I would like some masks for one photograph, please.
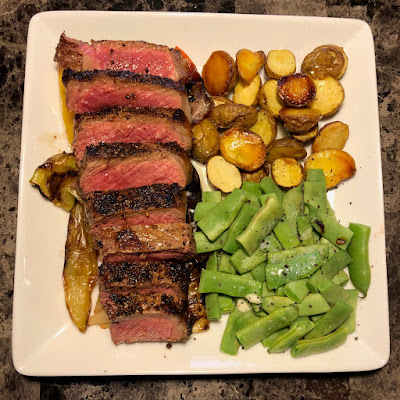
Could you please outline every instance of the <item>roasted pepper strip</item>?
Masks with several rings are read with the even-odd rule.
[[[65,259],[63,275],[65,299],[68,311],[73,322],[82,333],[86,330],[91,304],[91,293],[97,274],[97,256],[94,247],[88,223],[86,219],[84,208],[82,204],[77,202],[72,209],[69,220],[65,254]]]

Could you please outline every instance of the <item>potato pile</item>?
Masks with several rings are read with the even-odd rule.
[[[235,61],[227,52],[221,50],[213,52],[203,67],[202,76],[206,90],[212,96],[213,108],[204,120],[193,127],[193,158],[207,164],[207,174],[211,183],[226,194],[242,185],[243,180],[258,182],[271,171],[272,178],[281,187],[288,188],[300,185],[307,169],[321,168],[324,172],[328,188],[332,188],[355,174],[356,169],[354,159],[343,150],[349,134],[348,124],[338,121],[327,124],[320,129],[318,125],[322,118],[333,115],[341,106],[346,96],[339,80],[346,71],[348,60],[343,48],[333,45],[324,45],[316,48],[303,59],[300,72],[296,73],[296,59],[290,50],[271,50],[266,56],[263,51],[238,50]],[[278,122],[282,124],[287,133],[284,138],[276,139]],[[312,141],[312,154],[308,156],[304,145]],[[263,67],[267,80],[263,85],[259,72]],[[233,90],[232,101],[227,97]],[[299,160],[304,160],[304,168]]]

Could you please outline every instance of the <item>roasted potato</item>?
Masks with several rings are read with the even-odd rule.
[[[330,76],[326,78],[321,80],[318,79],[314,80],[317,90],[314,100],[309,103],[309,107],[320,111],[323,117],[329,116],[335,113],[341,106],[344,100],[345,96],[344,90],[342,86],[338,80]]]
[[[250,171],[241,171],[242,180],[245,181],[249,181],[258,183],[259,182],[265,177],[269,175],[269,169],[268,164],[265,163],[260,169],[254,171],[248,172]]]
[[[314,109],[306,108],[282,108],[279,113],[279,116],[282,121],[284,125],[284,128],[290,132],[299,133],[304,133],[309,131],[318,123],[321,118],[321,114],[318,110]]]
[[[255,124],[257,120],[257,112],[256,108],[235,103],[231,103],[223,104],[217,106],[212,109],[209,116],[211,120],[215,123],[217,127],[225,129],[235,126],[239,126],[247,128]]]
[[[88,322],[88,326],[97,325],[98,325],[103,329],[109,328],[111,324],[106,312],[103,307],[100,300],[100,296],[99,296],[95,306],[94,313],[93,315],[89,317]]]
[[[266,161],[271,165],[276,159],[286,157],[298,159],[303,159],[307,154],[307,153],[302,143],[294,139],[286,138],[281,138],[283,139],[278,139],[273,142],[267,149]]]
[[[218,105],[225,104],[230,104],[234,103],[228,98],[223,96],[211,96],[212,104],[213,102],[213,107],[217,107]]]
[[[236,57],[236,65],[238,74],[241,80],[249,85],[251,83],[258,72],[263,65],[265,60],[265,55],[263,51],[254,52],[248,49],[242,49],[237,52]]]
[[[268,146],[275,140],[277,133],[277,125],[275,120],[269,112],[265,110],[259,110],[257,116],[257,122],[252,126],[249,129],[259,135],[263,140],[265,145]]]
[[[291,137],[294,139],[298,140],[303,143],[306,143],[312,140],[318,133],[318,124],[316,125],[308,131],[304,133],[290,133]]]
[[[217,128],[210,119],[206,118],[192,128],[193,143],[192,152],[192,156],[197,160],[204,163],[213,156],[218,153],[219,149],[219,145],[220,135]]]
[[[304,107],[308,105],[315,97],[316,93],[316,86],[312,79],[308,75],[298,73],[289,75],[283,77],[278,80],[277,88],[279,96],[283,102],[287,105],[291,107]]]
[[[231,56],[225,51],[220,50],[212,53],[203,68],[202,72],[202,76],[207,92],[214,96],[222,96],[228,94],[233,88],[237,82],[237,78],[235,62]]]
[[[297,186],[302,182],[304,178],[303,169],[302,165],[294,158],[285,157],[276,159],[272,164],[271,169],[271,176],[277,185],[285,188],[289,188]]]
[[[220,142],[220,151],[225,160],[237,166],[237,167],[246,171],[254,171],[260,168],[265,163],[266,151],[266,147],[260,136],[249,130],[242,128],[235,127],[226,131],[221,135]]]
[[[64,289],[66,305],[72,320],[78,329],[82,332],[86,331],[91,304],[91,292],[97,276],[97,256],[94,248],[93,241],[83,205],[76,202],[70,214],[66,244],[65,249],[65,260],[63,274]]]
[[[324,171],[327,187],[328,189],[336,187],[340,182],[353,176],[356,172],[356,167],[354,159],[348,153],[341,150],[333,149],[326,149],[321,151],[314,153],[307,158],[304,165],[305,171],[306,173],[308,169],[321,169]]]
[[[324,45],[316,48],[304,58],[301,68],[301,71],[310,75],[318,79],[323,79],[329,76],[339,79],[341,78],[347,69],[348,59],[342,47],[334,45]]]
[[[212,185],[219,189],[224,193],[228,193],[232,192],[236,188],[240,188],[242,184],[242,178],[239,169],[234,165],[225,160],[222,156],[213,156],[207,163],[207,174],[208,178]]]
[[[312,147],[312,152],[317,152],[326,149],[335,149],[342,150],[344,147],[349,135],[349,129],[348,125],[343,123],[339,121],[335,121],[327,124],[322,127],[319,131],[313,142]]]
[[[271,50],[268,54],[264,66],[265,72],[268,78],[279,79],[286,75],[290,75],[294,73],[296,69],[296,62],[294,54],[288,50],[285,49],[281,50]]]
[[[279,98],[277,91],[277,85],[278,81],[274,79],[270,79],[263,84],[260,90],[259,95],[259,105],[264,109],[270,113],[275,118],[279,117],[279,113],[280,109],[284,107],[285,103]]]
[[[233,100],[235,103],[242,104],[249,106],[255,106],[258,102],[259,92],[261,85],[261,78],[257,74],[249,84],[239,81],[234,89]]]

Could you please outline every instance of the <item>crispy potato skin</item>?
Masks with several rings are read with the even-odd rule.
[[[233,95],[233,100],[235,103],[242,104],[249,106],[256,106],[258,102],[259,92],[261,85],[261,78],[257,74],[249,84],[245,83],[239,80],[239,81],[235,87]]]
[[[234,165],[225,160],[222,156],[213,156],[207,163],[207,174],[208,178],[212,185],[219,189],[224,193],[228,193],[232,192],[236,188],[240,188],[242,184],[242,178],[239,169]]]
[[[302,143],[294,139],[286,138],[281,138],[283,139],[278,139],[273,142],[267,149],[267,154],[266,159],[267,163],[272,164],[275,160],[279,158],[288,157],[297,159],[301,159],[305,157],[307,153]]]
[[[342,181],[348,179],[356,173],[356,166],[353,157],[348,153],[341,150],[333,149],[326,149],[321,151],[314,153],[306,159],[304,167],[306,173],[308,169],[323,169],[327,186],[328,190],[335,187]]]
[[[265,110],[259,110],[257,116],[257,121],[254,125],[250,127],[250,130],[259,135],[263,140],[265,145],[268,146],[275,140],[277,133],[277,125],[275,120],[269,112]]]
[[[220,50],[212,53],[203,68],[202,72],[202,76],[206,90],[213,96],[222,96],[228,94],[234,87],[237,81],[237,77],[235,61],[233,59],[227,52]]]
[[[321,114],[318,110],[307,108],[282,108],[279,113],[279,118],[283,121],[285,129],[290,132],[299,133],[303,133],[307,132],[314,127],[318,123],[321,118]]]
[[[209,116],[211,120],[215,123],[218,128],[224,128],[222,129],[230,128],[234,126],[241,126],[246,128],[254,125],[257,120],[257,112],[256,108],[235,103],[231,103],[223,104],[217,106],[212,109]]]
[[[317,92],[314,100],[309,103],[309,107],[320,111],[323,117],[329,116],[333,114],[338,111],[344,101],[345,95],[344,89],[338,80],[330,76],[327,77],[327,78],[319,80],[319,79],[314,80],[317,88]]]
[[[303,143],[306,143],[312,140],[318,133],[318,124],[317,124],[308,131],[303,133],[290,133],[292,138],[297,140]]]
[[[304,178],[303,167],[296,159],[287,157],[285,157],[276,159],[272,164],[271,169],[271,175],[276,184],[280,186],[285,188],[289,188],[297,186],[302,182]]]
[[[269,175],[269,169],[268,164],[264,164],[260,169],[250,172],[246,171],[241,171],[242,180],[245,181],[249,181],[258,183],[265,177]]]
[[[220,140],[220,151],[223,157],[229,162],[246,171],[254,171],[260,168],[265,163],[266,151],[265,144],[259,136],[251,131],[241,128],[231,128],[222,134]]]
[[[268,54],[264,66],[265,72],[268,78],[279,79],[286,75],[290,75],[294,73],[296,69],[296,62],[295,57],[292,52],[286,49],[281,50],[271,50]]]
[[[279,79],[277,87],[278,94],[282,101],[287,105],[291,107],[304,107],[308,105],[314,98],[316,94],[316,86],[313,81],[308,75],[298,73],[296,74],[288,75],[283,77]]]
[[[349,134],[349,129],[348,125],[343,123],[339,121],[335,121],[327,124],[322,127],[319,131],[313,142],[312,147],[312,152],[317,152],[326,149],[335,149],[342,150],[346,144]]]
[[[277,87],[278,81],[274,79],[270,79],[263,84],[260,90],[259,95],[259,105],[264,109],[270,113],[273,117],[278,118],[280,109],[285,108],[285,103],[279,98],[277,91]]]
[[[204,118],[199,124],[194,126],[192,129],[193,140],[192,155],[195,159],[201,162],[206,162],[213,156],[217,154],[219,150],[219,145],[220,135],[217,128],[209,118]]]
[[[236,65],[239,77],[244,83],[250,84],[260,69],[264,64],[265,59],[265,55],[263,51],[254,52],[248,49],[242,49],[237,52],[236,57]]]
[[[320,79],[324,79],[328,76],[331,76],[337,79],[340,79],[346,71],[348,63],[348,59],[343,48],[335,45],[324,45],[316,48],[304,58],[301,68],[301,72],[309,74],[313,77]]]

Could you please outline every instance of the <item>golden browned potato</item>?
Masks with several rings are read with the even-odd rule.
[[[259,92],[261,85],[261,78],[257,74],[249,84],[248,84],[240,80],[234,88],[233,99],[234,103],[243,104],[249,106],[255,106],[258,102]]]
[[[321,118],[321,114],[318,110],[314,109],[306,108],[282,108],[279,113],[279,116],[282,121],[284,125],[284,128],[290,132],[299,133],[303,133],[307,132],[317,124]]]
[[[343,123],[339,121],[335,121],[327,124],[320,129],[312,144],[312,151],[317,152],[326,149],[335,149],[342,150],[344,147],[349,135],[349,129],[348,125]]]
[[[275,120],[269,112],[265,110],[259,110],[257,117],[257,122],[252,126],[249,129],[259,135],[263,140],[265,145],[268,146],[275,140],[277,133],[277,125]]]
[[[279,117],[279,110],[285,106],[284,102],[279,98],[277,91],[277,87],[278,81],[274,79],[270,79],[263,84],[260,90],[259,95],[259,105],[264,109],[270,113],[275,118]]]
[[[223,104],[217,106],[212,109],[209,116],[212,121],[216,124],[218,128],[222,128],[226,129],[235,126],[239,126],[247,128],[255,124],[257,120],[257,112],[256,108],[235,103],[231,103]]]
[[[284,157],[288,157],[297,159],[301,159],[305,157],[307,153],[302,143],[294,139],[286,138],[281,138],[283,139],[278,139],[273,142],[267,149],[267,153],[266,160],[271,165],[276,159]]]
[[[309,103],[309,107],[320,111],[323,117],[332,115],[340,108],[344,100],[345,96],[344,90],[342,86],[338,80],[330,76],[327,77],[327,78],[319,80],[319,79],[314,80],[317,90],[314,100]]]
[[[265,177],[269,175],[269,169],[268,164],[264,164],[260,169],[253,171],[250,172],[246,171],[241,171],[242,180],[245,181],[249,181],[258,183]]]
[[[306,143],[313,139],[318,133],[318,124],[316,125],[308,131],[304,133],[291,133],[291,137],[294,139],[298,140],[303,143]]]
[[[264,66],[265,72],[268,78],[280,79],[284,76],[289,75],[294,73],[296,69],[296,62],[294,54],[290,51],[286,49],[281,50],[271,50],[268,54]]]
[[[337,79],[340,79],[346,71],[348,63],[348,59],[343,48],[335,45],[324,45],[316,48],[304,58],[301,68],[302,73],[307,73],[316,78],[321,79],[331,76]]]
[[[86,330],[91,304],[91,292],[97,276],[97,256],[94,248],[93,241],[83,205],[78,202],[76,202],[70,214],[66,244],[65,249],[65,260],[63,274],[65,300],[71,319],[78,329],[82,332]]]
[[[217,128],[210,119],[206,118],[192,128],[193,143],[192,152],[192,156],[197,160],[204,163],[213,156],[218,153],[219,149],[219,145],[220,135]]]
[[[237,78],[235,62],[231,56],[225,51],[220,50],[212,53],[203,68],[202,72],[202,76],[206,90],[213,96],[222,96],[228,94],[236,84]]]
[[[312,79],[308,75],[298,73],[289,75],[283,77],[279,79],[277,86],[278,94],[282,101],[287,105],[291,107],[304,107],[308,105],[314,98],[316,94],[316,86]]]
[[[340,182],[353,176],[356,172],[356,167],[354,159],[348,153],[341,150],[333,149],[327,149],[314,153],[306,159],[304,166],[306,173],[308,169],[323,169],[328,189],[336,187]]]
[[[211,99],[213,103],[213,107],[215,107],[222,104],[229,104],[233,103],[229,98],[222,96],[211,96]]]
[[[304,178],[303,169],[302,165],[294,158],[285,157],[276,159],[272,164],[271,169],[271,176],[277,185],[285,188],[289,188],[297,186],[302,182]]]
[[[212,185],[219,189],[224,193],[228,193],[232,192],[236,188],[240,188],[242,184],[242,178],[239,169],[234,165],[225,160],[222,156],[213,156],[207,163],[207,174],[208,178]]]
[[[248,49],[242,49],[237,52],[236,57],[236,65],[239,76],[241,80],[248,84],[252,81],[257,74],[259,70],[263,65],[265,60],[265,55],[263,51],[254,52]]]
[[[226,131],[221,135],[220,142],[220,151],[222,156],[229,162],[246,171],[253,171],[258,169],[265,163],[266,147],[260,136],[249,130],[243,128],[235,127]]]

